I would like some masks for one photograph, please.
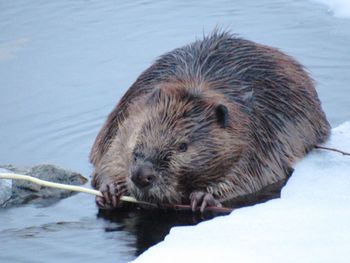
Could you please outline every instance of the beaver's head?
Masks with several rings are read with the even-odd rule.
[[[235,123],[236,115],[230,108],[212,97],[206,97],[205,94],[190,92],[183,89],[158,89],[150,95],[144,107],[144,114],[145,118],[142,122],[132,153],[128,182],[131,193],[138,199],[158,203],[180,203],[192,190],[204,190],[209,186],[218,182],[223,177],[239,158],[244,141],[242,131],[242,123]]]

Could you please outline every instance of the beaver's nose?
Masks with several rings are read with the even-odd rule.
[[[144,165],[140,165],[142,166],[137,167],[132,174],[131,179],[135,184],[136,186],[140,188],[144,188],[149,186],[155,181],[155,177],[153,169],[151,167]]]

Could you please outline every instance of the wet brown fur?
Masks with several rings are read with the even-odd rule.
[[[221,202],[259,191],[264,187],[282,180],[288,176],[294,163],[301,158],[317,144],[324,142],[329,136],[330,127],[323,112],[312,81],[301,65],[292,58],[273,48],[265,46],[224,33],[216,32],[202,40],[172,51],[162,56],[135,81],[109,116],[97,137],[92,149],[90,158],[95,167],[93,186],[98,189],[103,184],[116,181],[125,182],[129,193],[143,201],[176,203],[187,202],[189,194],[194,191],[202,191],[210,193]],[[157,180],[154,186],[146,191],[136,187],[130,179],[130,174],[138,159],[139,153],[141,161],[150,160],[157,175]],[[228,111],[228,118],[223,120],[215,114],[218,105],[224,105]],[[179,153],[178,146],[182,142],[188,143],[188,151]]]

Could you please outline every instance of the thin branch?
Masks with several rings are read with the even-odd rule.
[[[315,147],[316,149],[320,149],[325,150],[332,151],[340,153],[344,155],[346,155],[350,156],[350,153],[339,150],[339,149],[327,147],[321,146],[316,145]]]
[[[230,213],[235,209],[224,207],[210,206],[205,208],[205,211],[209,211],[218,213],[222,213],[227,214],[225,213]],[[162,206],[165,208],[169,208],[175,210],[192,210],[190,205],[176,204],[163,204]]]
[[[0,173],[0,179],[6,179],[23,180],[31,182],[42,186],[65,190],[77,192],[81,192],[97,196],[103,196],[101,192],[97,190],[87,188],[79,186],[63,184],[51,182],[39,179],[31,176],[11,173]],[[159,207],[155,204],[141,201],[139,201],[132,197],[128,196],[122,196],[120,199],[121,201],[147,205],[155,207]],[[220,207],[210,206],[212,207],[206,207],[204,211],[210,211],[220,213],[229,213],[234,210],[230,208]],[[161,207],[168,208],[176,210],[191,210],[191,205],[180,205],[166,204],[162,204]]]

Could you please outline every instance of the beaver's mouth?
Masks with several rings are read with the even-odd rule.
[[[153,184],[149,186],[141,188],[137,187],[136,185],[131,182],[130,181],[129,188],[130,194],[138,200],[141,201],[155,204],[159,205],[164,204],[179,204],[181,201],[181,196],[178,191],[177,191],[172,187],[169,185],[165,185]]]

